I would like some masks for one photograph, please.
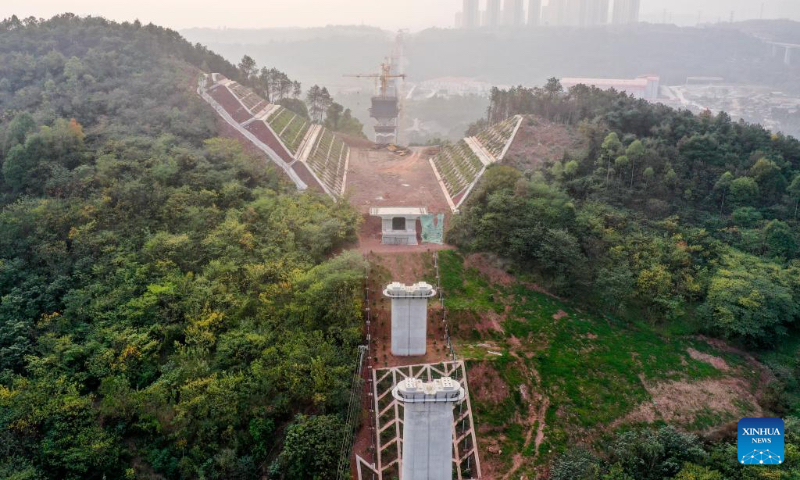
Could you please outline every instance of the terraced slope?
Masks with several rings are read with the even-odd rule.
[[[518,115],[487,128],[474,137],[468,137],[453,145],[446,146],[431,160],[438,175],[454,212],[466,198],[470,191],[470,186],[476,182],[483,172],[486,166],[502,160],[514,140],[519,127],[522,121],[522,117]]]
[[[494,125],[482,131],[475,137],[483,146],[486,150],[494,156],[497,161],[502,160],[502,156],[513,136],[518,125],[521,120],[521,116],[514,116],[500,123]]]
[[[453,198],[461,193],[473,182],[477,179],[483,167],[483,164],[478,157],[467,144],[463,139],[456,144],[443,148],[440,152],[433,160],[435,166],[438,171],[447,190],[448,195]]]
[[[243,86],[235,82],[232,82],[229,87],[233,94],[238,97],[245,107],[253,113],[257,111],[256,107],[261,104],[267,104],[264,100],[249,88]]]
[[[221,75],[214,74],[215,84],[208,89],[209,95],[240,125],[236,127],[242,129],[272,150],[277,157],[296,171],[304,172],[301,176],[306,184],[310,181],[318,184],[319,188],[337,199],[343,193],[349,156],[349,147],[336,135],[324,128],[316,127],[319,131],[311,131],[312,123],[306,119],[283,107],[270,104],[249,88],[228,79]]]
[[[297,154],[298,149],[310,127],[311,123],[288,109],[282,107],[267,118],[267,122],[272,129],[280,138],[293,155]]]
[[[349,148],[342,140],[327,129],[323,129],[319,135],[306,163],[317,176],[334,195],[339,195],[342,193],[347,162],[349,155]]]

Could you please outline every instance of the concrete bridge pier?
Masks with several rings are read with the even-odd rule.
[[[788,66],[789,65],[791,65],[793,52],[794,48],[787,46],[785,51],[784,60],[784,64]]]
[[[417,356],[426,354],[427,340],[427,314],[428,300],[436,294],[436,290],[429,284],[421,282],[408,286],[398,282],[394,282],[386,287],[383,292],[385,296],[392,299],[391,334],[391,351],[394,356]]]
[[[465,399],[465,391],[458,382],[448,377],[444,377],[425,384],[416,378],[408,378],[396,386],[392,393],[395,399],[404,405],[404,430],[401,451],[402,460],[401,475],[402,480],[449,480],[453,478],[453,426],[454,418],[453,407]]]

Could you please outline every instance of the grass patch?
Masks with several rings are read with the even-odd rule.
[[[505,307],[500,300],[503,294],[502,290],[486,281],[480,274],[478,270],[473,268],[465,268],[463,256],[454,251],[444,251],[439,253],[439,263],[442,287],[446,297],[446,306],[453,310],[465,310],[484,311],[491,310],[500,313]]]
[[[720,351],[700,340],[660,330],[644,322],[632,324],[620,321],[612,317],[582,312],[561,301],[518,284],[508,287],[489,284],[477,270],[465,267],[463,257],[456,252],[440,252],[440,265],[446,305],[452,310],[470,311],[476,319],[487,312],[506,313],[506,306],[511,306],[502,323],[505,333],[489,333],[481,339],[472,338],[460,341],[460,354],[476,361],[491,362],[507,386],[509,394],[501,403],[487,404],[474,400],[477,424],[510,429],[504,435],[508,447],[517,448],[514,452],[531,455],[532,450],[519,443],[514,433],[528,413],[528,406],[519,393],[523,384],[530,392],[542,392],[550,399],[551,405],[546,414],[545,441],[539,451],[545,456],[557,454],[576,441],[592,440],[586,433],[596,436],[610,431],[606,428],[651,398],[644,385],[663,381],[696,380],[721,377],[730,373],[719,370],[708,363],[690,358],[687,348],[723,358],[732,369],[746,367],[747,361],[735,352]],[[728,415],[710,410],[696,417],[689,429],[704,430],[731,420]],[[504,352],[502,356],[489,355],[480,340],[494,342],[492,350]],[[526,372],[538,371],[540,383]]]

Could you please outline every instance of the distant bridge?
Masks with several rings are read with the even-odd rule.
[[[772,46],[772,57],[779,57],[782,50],[784,54],[784,65],[791,65],[796,51],[800,51],[800,44],[787,43],[783,42],[777,42],[759,35],[753,35],[766,44]]]
[[[773,57],[778,57],[781,49],[784,49],[784,65],[791,65],[793,56],[795,51],[800,51],[800,44],[796,44],[777,42],[773,42],[769,41],[765,42],[772,46],[772,53]]]

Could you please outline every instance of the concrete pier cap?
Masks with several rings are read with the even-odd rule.
[[[436,295],[436,291],[431,285],[424,282],[420,282],[409,286],[398,282],[393,282],[384,289],[383,294],[392,300],[391,331],[391,351],[394,356],[417,356],[426,354],[427,344],[427,321],[428,299]]]
[[[399,383],[392,391],[393,397],[404,404],[413,403],[459,403],[465,399],[465,391],[461,386],[459,382],[449,377],[444,377],[430,382],[424,382],[415,378],[408,378]]]
[[[430,298],[436,295],[436,292],[432,285],[424,282],[419,282],[409,286],[399,282],[393,282],[386,287],[383,292],[386,297],[393,298]]]
[[[447,377],[425,382],[415,378],[407,378],[392,389],[392,396],[404,407],[403,436],[401,446],[401,479],[406,480],[447,480],[453,478],[454,425],[454,406],[465,399],[466,394],[459,382]]]

